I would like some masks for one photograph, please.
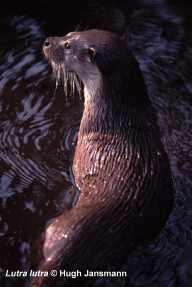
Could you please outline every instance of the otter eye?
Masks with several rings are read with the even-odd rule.
[[[88,51],[91,62],[94,62],[96,55],[96,51],[94,47],[89,47]]]
[[[65,42],[64,46],[66,49],[70,49],[70,45],[69,42]]]

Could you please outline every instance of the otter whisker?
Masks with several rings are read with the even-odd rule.
[[[63,81],[62,82],[64,90],[65,101],[67,101],[67,73],[65,69],[65,67],[66,66],[62,65],[62,69],[63,75],[62,79]]]
[[[59,83],[57,78],[56,80],[54,94],[55,97],[58,87]]]
[[[67,71],[66,76],[66,84],[65,82],[66,86],[66,96],[67,96],[66,100],[68,101],[69,95],[70,81],[70,75]]]
[[[74,97],[75,93],[75,74],[73,74],[72,77],[72,97]]]
[[[56,63],[53,61],[51,61],[51,63],[53,74],[55,78],[55,86],[54,95],[55,95],[58,89],[60,82],[63,87],[64,91],[65,101],[68,102],[70,98],[75,98],[76,91],[81,97],[82,91],[82,86],[81,82],[77,76],[76,74],[66,71],[65,65],[62,63],[63,64]]]
[[[69,96],[71,97],[73,93],[73,74],[71,73],[69,73]]]
[[[51,62],[51,63],[53,74],[56,80],[55,84],[54,97],[56,94],[56,92],[58,88],[60,79],[60,73],[58,65],[52,61]]]
[[[78,77],[76,75],[75,78],[75,85],[77,89],[78,94],[81,96],[82,92],[81,94],[82,90],[82,85]]]
[[[68,84],[67,82],[68,86],[68,98],[72,97],[73,89],[73,74],[72,73],[68,73]]]

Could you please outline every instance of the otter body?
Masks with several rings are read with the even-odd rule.
[[[54,37],[46,39],[43,50],[54,70],[59,77],[67,73],[74,73],[83,82],[85,99],[84,110],[79,131],[73,166],[75,181],[80,191],[80,197],[75,207],[64,213],[53,221],[46,231],[44,247],[44,258],[40,269],[50,269],[61,266],[72,270],[101,269],[110,266],[119,268],[130,252],[136,245],[145,243],[157,236],[167,219],[172,209],[174,197],[174,192],[168,158],[161,143],[159,131],[156,120],[139,67],[124,41],[114,34],[109,32],[97,30],[70,33],[63,37]]]

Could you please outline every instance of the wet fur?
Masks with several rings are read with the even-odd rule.
[[[91,31],[77,32],[79,39],[84,41],[83,36],[87,37],[89,42],[96,40],[95,47],[99,49],[104,44],[96,61],[97,67],[101,73],[103,79],[98,81],[98,74],[91,83],[87,75],[83,75],[85,90],[85,106],[79,132],[73,167],[76,183],[80,191],[80,197],[75,207],[54,220],[47,229],[44,246],[44,259],[39,269],[48,270],[62,266],[66,269],[71,270],[81,269],[100,270],[108,267],[119,268],[133,248],[154,238],[164,225],[172,209],[174,193],[168,159],[160,140],[159,131],[153,109],[148,98],[144,80],[137,63],[122,40],[113,34],[103,31]],[[65,84],[68,78],[66,70],[65,60],[57,45],[63,38],[53,38],[57,46],[48,55],[58,82],[62,80]],[[77,83],[76,78],[70,78],[73,84]],[[40,278],[37,283],[41,286],[42,282]],[[70,35],[65,37],[70,40]]]

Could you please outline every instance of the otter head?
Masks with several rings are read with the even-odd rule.
[[[54,71],[60,76],[61,72],[64,74],[67,73],[73,73],[78,76],[78,77],[88,89],[94,86],[94,90],[97,83],[100,79],[107,81],[116,79],[121,77],[123,69],[127,73],[133,69],[132,59],[133,60],[128,51],[125,41],[115,34],[107,31],[95,30],[87,30],[89,31],[74,32],[70,33],[63,37],[48,37],[44,43],[43,48],[45,56],[50,62]]]

